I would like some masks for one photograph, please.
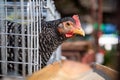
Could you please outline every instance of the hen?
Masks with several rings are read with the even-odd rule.
[[[85,35],[85,34],[81,26],[80,21],[78,15],[74,15],[71,17],[67,17],[60,19],[52,21],[44,22],[43,20],[41,25],[42,30],[41,30],[42,32],[38,35],[40,35],[39,38],[39,46],[40,44],[39,53],[41,54],[42,58],[42,60],[41,58],[42,62],[41,66],[44,67],[48,61],[52,54],[55,49],[62,43],[67,39],[72,37],[76,34],[83,36]]]
[[[85,35],[84,31],[82,29],[78,15],[74,15],[71,17],[67,17],[60,19],[52,21],[42,21],[41,24],[41,33],[39,33],[39,53],[41,56],[41,66],[43,69],[44,65],[45,67],[52,54],[55,49],[62,43],[69,38],[73,37],[76,34],[83,36]],[[22,29],[20,28],[22,27],[20,23],[13,22],[9,21],[7,21],[7,23],[8,31],[6,32],[10,33],[15,32],[15,29],[14,29],[16,25],[18,28],[18,29]],[[13,47],[15,46],[14,42],[15,44],[15,36],[8,36],[9,38],[8,46],[13,46]],[[18,36],[19,40],[18,46],[22,47],[20,46],[22,46],[22,41],[21,39],[23,38],[19,37]],[[13,50],[15,49],[10,49],[9,52],[10,50],[9,54],[12,55],[10,54],[14,53],[13,55],[15,54]],[[11,57],[8,59],[12,60],[15,59]],[[26,42],[27,43],[27,38],[25,36],[25,40]],[[25,28],[28,25],[24,25]],[[26,45],[28,44],[25,44],[26,48],[28,46]],[[21,60],[19,61],[22,61],[22,58],[20,58]],[[27,33],[27,32],[28,31],[24,32]],[[19,33],[21,33],[20,31]]]

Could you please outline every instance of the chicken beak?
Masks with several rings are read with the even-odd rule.
[[[81,28],[77,28],[73,30],[73,33],[76,34],[83,36],[85,36],[85,33],[83,29]]]

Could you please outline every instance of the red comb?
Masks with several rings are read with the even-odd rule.
[[[81,25],[80,20],[78,15],[74,15],[71,17],[75,20],[76,24],[76,27],[81,27]]]

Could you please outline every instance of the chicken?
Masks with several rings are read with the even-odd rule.
[[[66,40],[69,38],[73,37],[76,34],[83,36],[85,35],[85,34],[81,26],[80,21],[78,15],[74,15],[71,17],[67,17],[60,19],[52,21],[42,21],[41,24],[41,33],[39,33],[39,53],[41,56],[41,65],[42,69],[46,65],[52,54],[55,49]],[[17,32],[20,34],[21,34],[21,25],[20,23],[10,22],[12,21],[7,21],[8,31],[6,32],[10,33],[14,33],[16,31],[16,27],[15,26],[19,27],[18,28]],[[15,44],[15,41],[16,37],[11,35],[8,35],[9,40],[8,45],[9,46],[13,46],[14,48]],[[18,36],[17,39],[19,39],[18,44],[16,44],[20,47],[22,46],[22,40],[21,36]],[[20,58],[19,56],[19,60],[20,62],[22,61],[21,50],[20,48],[19,50],[17,51],[21,54],[17,54],[21,56]],[[13,50],[15,50],[11,48],[8,53],[10,54],[8,55],[13,54],[13,55],[15,54]],[[11,57],[10,55],[9,59],[13,61],[14,61],[14,57]],[[27,43],[27,38],[25,36],[25,40],[26,42]],[[23,26],[27,28],[27,25],[25,25]],[[28,44],[25,44],[26,48]],[[27,29],[26,32],[24,33],[27,33]],[[27,54],[26,54],[27,56],[26,57],[29,55]]]
[[[42,31],[39,36],[39,46],[40,44],[39,53],[41,54],[42,62],[41,66],[43,67],[46,66],[46,65],[54,50],[61,44],[66,40],[69,38],[73,37],[76,34],[83,36],[85,35],[85,34],[81,26],[80,21],[78,15],[74,15],[71,17],[67,17],[60,19],[52,21],[44,22],[43,20],[41,25],[42,30],[40,31]]]

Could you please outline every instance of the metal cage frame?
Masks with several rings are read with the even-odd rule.
[[[27,76],[40,69],[41,67],[41,57],[39,53],[39,34],[41,31],[41,20],[44,16],[45,20],[51,20],[60,18],[60,14],[56,11],[54,4],[54,1],[50,0],[1,0],[0,5],[0,72],[1,70],[0,75],[1,77],[8,76],[20,78],[23,78]],[[13,26],[9,26],[12,24],[6,22],[11,21],[15,23],[13,24],[11,25]],[[58,54],[60,54],[59,51]],[[21,25],[18,24],[20,23]],[[48,14],[49,12],[49,16]]]

